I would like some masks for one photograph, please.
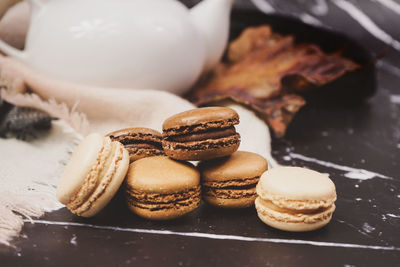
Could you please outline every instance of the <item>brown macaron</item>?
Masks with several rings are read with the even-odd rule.
[[[164,220],[177,218],[194,210],[199,206],[201,199],[200,174],[192,164],[184,162],[179,162],[164,156],[155,156],[141,159],[131,163],[128,172],[126,182],[126,195],[128,206],[135,214],[148,219],[157,220]]]
[[[268,164],[265,158],[255,153],[240,151],[238,151],[228,157],[220,158],[201,162],[198,167],[201,173],[201,178],[203,199],[207,202],[215,206],[229,208],[242,208],[252,206],[257,196],[256,187],[261,175],[268,169]]]
[[[113,141],[118,141],[123,144],[128,151],[130,156],[130,162],[143,158],[153,156],[164,155],[164,152],[162,148],[162,135],[158,131],[148,128],[126,128],[107,134]]]
[[[224,107],[208,107],[191,110],[177,114],[167,119],[163,124],[163,148],[165,152],[169,157],[180,160],[188,160],[193,161],[200,160],[204,160],[226,156],[231,154],[237,150],[240,144],[240,136],[236,131],[234,125],[239,124],[239,115],[232,109]]]

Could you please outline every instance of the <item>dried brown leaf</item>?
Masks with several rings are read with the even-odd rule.
[[[214,101],[228,98],[251,107],[258,112],[272,128],[276,136],[280,137],[284,135],[287,127],[293,117],[305,103],[304,99],[295,92],[303,92],[314,86],[320,86],[330,82],[340,77],[346,73],[357,70],[360,66],[336,53],[332,54],[326,54],[317,46],[313,44],[296,44],[293,36],[283,36],[273,32],[269,26],[264,25],[257,27],[251,27],[245,30],[239,37],[230,44],[228,52],[228,62],[219,64],[212,73],[201,81],[189,94],[188,98],[197,105],[205,105]]]

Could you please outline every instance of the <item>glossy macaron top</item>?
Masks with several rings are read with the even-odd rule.
[[[224,107],[205,107],[191,110],[179,113],[167,119],[163,124],[163,130],[174,129],[179,128],[183,126],[192,126],[196,125],[209,123],[214,122],[221,122],[225,123],[224,126],[234,125],[239,123],[239,117],[236,111],[230,108]]]
[[[262,199],[271,201],[276,205],[282,208],[297,209],[297,210],[306,209],[312,209],[331,206],[336,199],[336,192],[335,185],[329,177],[316,171],[298,167],[277,167],[279,168],[270,169],[261,176],[257,189],[258,194]]]
[[[159,140],[162,138],[162,134],[159,132],[155,130],[148,128],[138,127],[134,127],[136,128],[127,128],[115,131],[108,134],[106,135],[109,136],[115,139],[123,138],[123,137],[131,135],[145,136]]]
[[[238,151],[229,156],[230,157],[218,158],[213,160],[205,161],[201,162],[198,167],[202,174],[202,181],[223,181],[235,179],[240,178],[251,178],[260,177],[268,168],[268,164],[265,158],[255,153],[242,151]]]
[[[79,190],[84,183],[86,178],[91,170],[93,166],[97,164],[98,155],[105,146],[111,146],[105,142],[105,138],[99,134],[94,133],[87,136],[78,146],[73,153],[71,158],[69,162],[65,168],[60,178],[58,185],[56,194],[59,201],[64,204],[67,204],[71,199]]]
[[[131,163],[128,173],[126,182],[128,186],[136,189],[137,190],[152,193],[170,193],[184,191],[190,188],[197,187],[200,181],[200,175],[196,168],[191,163],[176,161],[164,156],[155,156],[141,159]]]

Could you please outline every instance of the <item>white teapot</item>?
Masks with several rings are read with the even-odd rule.
[[[58,79],[95,86],[141,89],[155,89],[169,91],[175,93],[182,93],[196,82],[202,72],[214,66],[220,59],[227,44],[228,39],[230,12],[233,0],[204,0],[190,10],[176,0],[31,0],[31,20],[26,40],[25,50],[20,51],[0,40],[0,51],[23,62],[38,72]]]

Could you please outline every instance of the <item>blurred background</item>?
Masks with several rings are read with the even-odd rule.
[[[343,33],[363,44],[371,53],[376,55],[384,53],[384,57],[377,62],[379,67],[395,75],[400,77],[400,0],[235,0],[235,9],[257,9],[261,12],[269,14],[279,14],[296,18],[305,23]],[[201,0],[182,0],[187,6],[192,6]]]

